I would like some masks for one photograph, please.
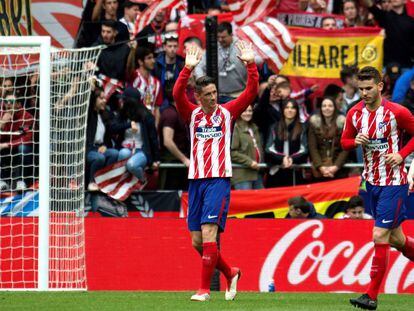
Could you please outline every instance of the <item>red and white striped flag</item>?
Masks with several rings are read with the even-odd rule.
[[[233,14],[234,22],[239,26],[245,25],[262,19],[267,16],[273,11],[277,4],[276,0],[227,0],[229,7],[231,13]]]
[[[295,45],[294,41],[286,27],[275,18],[268,17],[261,21],[257,21],[241,27],[237,31],[237,35],[239,38],[252,43],[255,50],[268,64],[271,69],[276,73],[278,73],[288,58]]]
[[[135,28],[133,33],[135,37],[145,27],[150,23],[159,11],[166,9],[169,11],[173,10],[182,11],[187,11],[187,0],[161,0],[159,1],[155,1],[148,6],[142,13],[137,16],[135,23]]]
[[[126,159],[107,166],[102,169],[97,171],[95,175],[95,181],[101,191],[114,199],[118,200],[123,201],[129,197],[129,196],[134,190],[138,190],[142,185],[138,178],[129,172],[126,168],[126,164],[129,159]]]
[[[114,93],[117,91],[120,92],[124,87],[124,83],[116,79],[112,78],[109,77],[103,74],[99,74],[98,79],[101,84],[102,84],[102,88],[104,89],[105,99],[108,100],[112,95]]]

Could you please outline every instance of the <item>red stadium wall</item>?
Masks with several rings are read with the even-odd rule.
[[[269,281],[273,276],[277,291],[331,291],[364,291],[369,281],[370,258],[373,254],[373,245],[370,241],[372,221],[330,220],[319,221],[315,220],[304,221],[272,219],[267,220],[259,219],[229,219],[226,232],[222,237],[223,254],[228,261],[240,267],[244,273],[239,286],[239,290],[266,291]],[[88,286],[90,290],[194,290],[199,286],[200,262],[198,255],[192,248],[185,221],[181,219],[136,219],[86,218],[86,225]],[[382,290],[389,293],[414,293],[414,265],[394,249],[390,255],[390,262]],[[405,232],[414,234],[414,221],[407,221],[403,225]]]

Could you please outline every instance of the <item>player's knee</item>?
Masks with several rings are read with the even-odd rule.
[[[373,233],[373,239],[374,243],[388,243],[390,238],[389,236],[390,236],[389,232],[388,232],[385,230],[380,229],[376,228],[374,228]]]
[[[203,226],[202,229],[202,236],[203,242],[215,242],[217,237],[217,226],[213,225],[208,225],[210,226]]]

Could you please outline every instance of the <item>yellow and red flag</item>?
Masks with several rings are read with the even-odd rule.
[[[289,198],[297,196],[304,196],[308,201],[312,202],[319,213],[325,214],[329,206],[333,203],[340,200],[347,200],[351,197],[358,194],[361,181],[361,177],[357,176],[325,182],[303,185],[286,187],[270,188],[258,190],[254,190],[232,191],[228,215],[228,217],[244,218],[249,215],[255,215],[265,213],[273,213],[274,218],[284,218],[288,211],[288,206],[287,202]],[[188,193],[183,193],[182,198],[183,217],[187,214],[188,206]]]
[[[331,83],[342,85],[340,81],[340,71],[344,65],[355,65],[361,68],[365,66],[373,66],[382,72],[383,60],[383,36],[380,28],[360,27],[355,28],[350,28],[334,30],[327,30],[311,28],[289,28],[290,34],[296,38],[296,44],[287,61],[280,72],[290,78],[294,90],[303,89],[319,83],[319,90],[325,89],[325,86]]]

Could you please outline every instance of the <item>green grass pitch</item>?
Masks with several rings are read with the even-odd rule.
[[[95,310],[99,311],[112,310],[148,310],[152,311],[159,310],[207,310],[211,311],[220,310],[271,310],[282,311],[286,310],[305,311],[315,310],[324,311],[358,310],[349,304],[348,299],[356,296],[355,294],[317,293],[265,293],[239,292],[236,301],[224,301],[224,292],[213,292],[210,302],[201,303],[188,301],[193,292],[105,292],[50,292],[46,293],[36,292],[0,292],[0,310],[55,310],[60,311]],[[414,295],[380,295],[378,310],[403,311],[414,310]]]

